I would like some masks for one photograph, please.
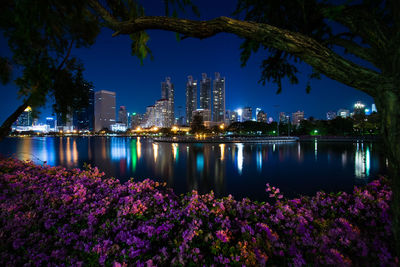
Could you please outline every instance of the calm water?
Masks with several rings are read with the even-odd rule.
[[[213,190],[218,197],[231,194],[236,198],[248,197],[254,200],[266,200],[265,186],[267,182],[280,188],[286,196],[293,197],[302,194],[313,195],[317,190],[332,191],[351,191],[354,185],[364,184],[386,171],[385,159],[381,155],[380,143],[367,143],[307,142],[284,144],[199,144],[155,143],[145,138],[104,137],[32,137],[30,138],[7,138],[0,143],[0,154],[11,155],[23,160],[30,159],[37,163],[45,161],[50,165],[62,165],[69,168],[82,166],[87,163],[97,166],[108,175],[125,181],[132,177],[138,180],[149,178],[160,181],[164,181],[178,193],[183,193],[195,189],[202,193]]]

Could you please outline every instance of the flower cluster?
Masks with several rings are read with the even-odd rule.
[[[355,188],[352,194],[343,193],[331,194],[320,192],[313,197],[303,197],[290,200],[283,198],[278,189],[268,185],[267,192],[276,201],[269,203],[252,202],[248,199],[236,200],[231,196],[216,200],[213,193],[199,195],[195,190],[185,195],[177,196],[163,184],[149,180],[138,182],[131,180],[123,184],[113,178],[106,178],[97,168],[77,169],[70,170],[60,167],[41,166],[12,159],[0,159],[0,266],[37,266],[42,265],[77,266],[90,265],[123,266],[205,265],[262,266],[269,265],[278,266],[285,265],[296,266],[311,265],[368,266],[375,265],[394,266],[399,263],[392,253],[393,247],[391,212],[389,208],[392,193],[387,181],[383,178],[374,181],[365,187]]]

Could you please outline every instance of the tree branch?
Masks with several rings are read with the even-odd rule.
[[[375,96],[375,89],[381,82],[380,74],[374,71],[358,65],[342,57],[313,39],[304,35],[275,27],[267,24],[243,21],[225,17],[221,17],[207,21],[198,21],[168,17],[158,16],[142,16],[130,21],[121,22],[117,22],[113,19],[104,10],[97,1],[91,0],[90,2],[93,9],[101,14],[106,14],[103,18],[107,22],[111,21],[115,30],[120,34],[130,34],[150,29],[156,29],[176,32],[186,36],[202,39],[210,37],[222,32],[231,33],[240,37],[256,41],[266,46],[287,52],[296,56],[313,67],[319,72],[330,78],[352,87],[356,88],[372,96]]]
[[[350,53],[362,59],[374,64],[374,58],[371,52],[372,52],[371,49],[363,47],[352,41],[338,37],[332,37],[325,42],[323,43],[336,45],[344,48]]]

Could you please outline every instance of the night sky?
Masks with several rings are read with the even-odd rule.
[[[124,104],[129,112],[135,112],[144,113],[146,106],[151,105],[161,97],[161,82],[165,80],[165,76],[170,76],[175,86],[175,97],[176,117],[185,114],[185,86],[189,74],[199,81],[203,72],[214,79],[214,72],[220,72],[226,79],[226,109],[235,109],[247,106],[253,107],[253,113],[258,106],[275,119],[279,111],[292,113],[298,110],[304,110],[306,118],[312,116],[317,118],[326,119],[326,112],[331,110],[336,111],[341,108],[352,109],[352,105],[359,100],[365,103],[370,108],[373,102],[372,98],[361,92],[324,77],[311,83],[312,89],[308,95],[305,90],[310,67],[304,64],[299,67],[300,72],[298,85],[291,85],[288,81],[284,81],[282,94],[276,95],[276,84],[269,83],[264,86],[258,83],[261,73],[259,67],[264,55],[262,51],[252,56],[245,68],[240,66],[240,52],[239,47],[242,40],[231,34],[222,34],[203,40],[190,38],[177,42],[174,33],[156,30],[148,31],[151,39],[149,45],[153,52],[154,60],[146,59],[142,66],[136,57],[131,56],[130,48],[131,42],[128,36],[111,37],[112,31],[104,28],[92,48],[75,50],[72,53],[83,61],[85,68],[85,78],[94,84],[96,90],[108,90],[116,92],[117,107]],[[208,1],[194,1],[198,6],[203,19],[208,19],[223,15],[229,16],[235,8],[237,2],[230,0]],[[11,84],[6,86],[0,85],[3,93],[0,102],[0,121],[5,120],[7,116],[11,114],[21,102],[17,97],[17,89],[15,85]],[[162,0],[147,0],[144,5],[147,15],[163,15]],[[41,111],[40,121],[44,122],[46,116],[52,115],[51,101]],[[1,35],[0,50],[3,55],[7,53],[6,41]]]

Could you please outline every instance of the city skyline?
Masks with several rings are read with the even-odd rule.
[[[226,85],[229,89],[226,93],[226,109],[232,110],[249,106],[260,108],[275,119],[278,114],[274,106],[278,105],[280,110],[290,114],[303,109],[306,115],[321,119],[326,118],[326,112],[330,110],[351,109],[354,103],[359,100],[370,106],[373,102],[371,97],[361,92],[325,77],[320,80],[311,81],[312,90],[308,95],[305,89],[308,81],[309,65],[299,64],[299,85],[292,85],[286,79],[282,81],[283,90],[281,94],[276,94],[277,86],[269,82],[264,86],[258,82],[261,74],[260,65],[265,56],[265,51],[260,51],[251,56],[245,68],[240,66],[240,46],[243,40],[233,35],[221,34],[208,39],[201,40],[190,38],[177,42],[173,33],[161,31],[152,31],[149,46],[152,50],[154,59],[146,58],[141,66],[139,59],[131,56],[131,41],[128,36],[111,37],[113,32],[108,29],[103,29],[94,45],[88,48],[73,49],[71,54],[81,59],[85,67],[84,74],[85,79],[92,82],[96,91],[101,90],[111,90],[116,92],[118,96],[116,107],[124,105],[130,112],[145,113],[146,106],[158,99],[160,82],[168,75],[175,83],[175,112],[179,106],[185,107],[185,95],[187,76],[191,75],[200,82],[202,73],[206,73],[210,77],[217,71],[221,72],[227,78]],[[0,87],[8,93],[1,99],[0,112],[0,121],[4,121],[22,101],[17,95],[17,89],[14,84]],[[204,19],[214,18],[221,15],[230,15],[236,7],[232,1],[222,0],[212,4],[216,8],[210,9],[207,3],[199,3],[200,14],[204,14]],[[162,5],[156,5],[155,0],[144,3],[152,15],[159,15],[163,13]],[[52,114],[52,102],[48,102],[41,112],[42,123],[44,118]],[[5,56],[11,54],[4,39],[0,39],[0,47]]]

